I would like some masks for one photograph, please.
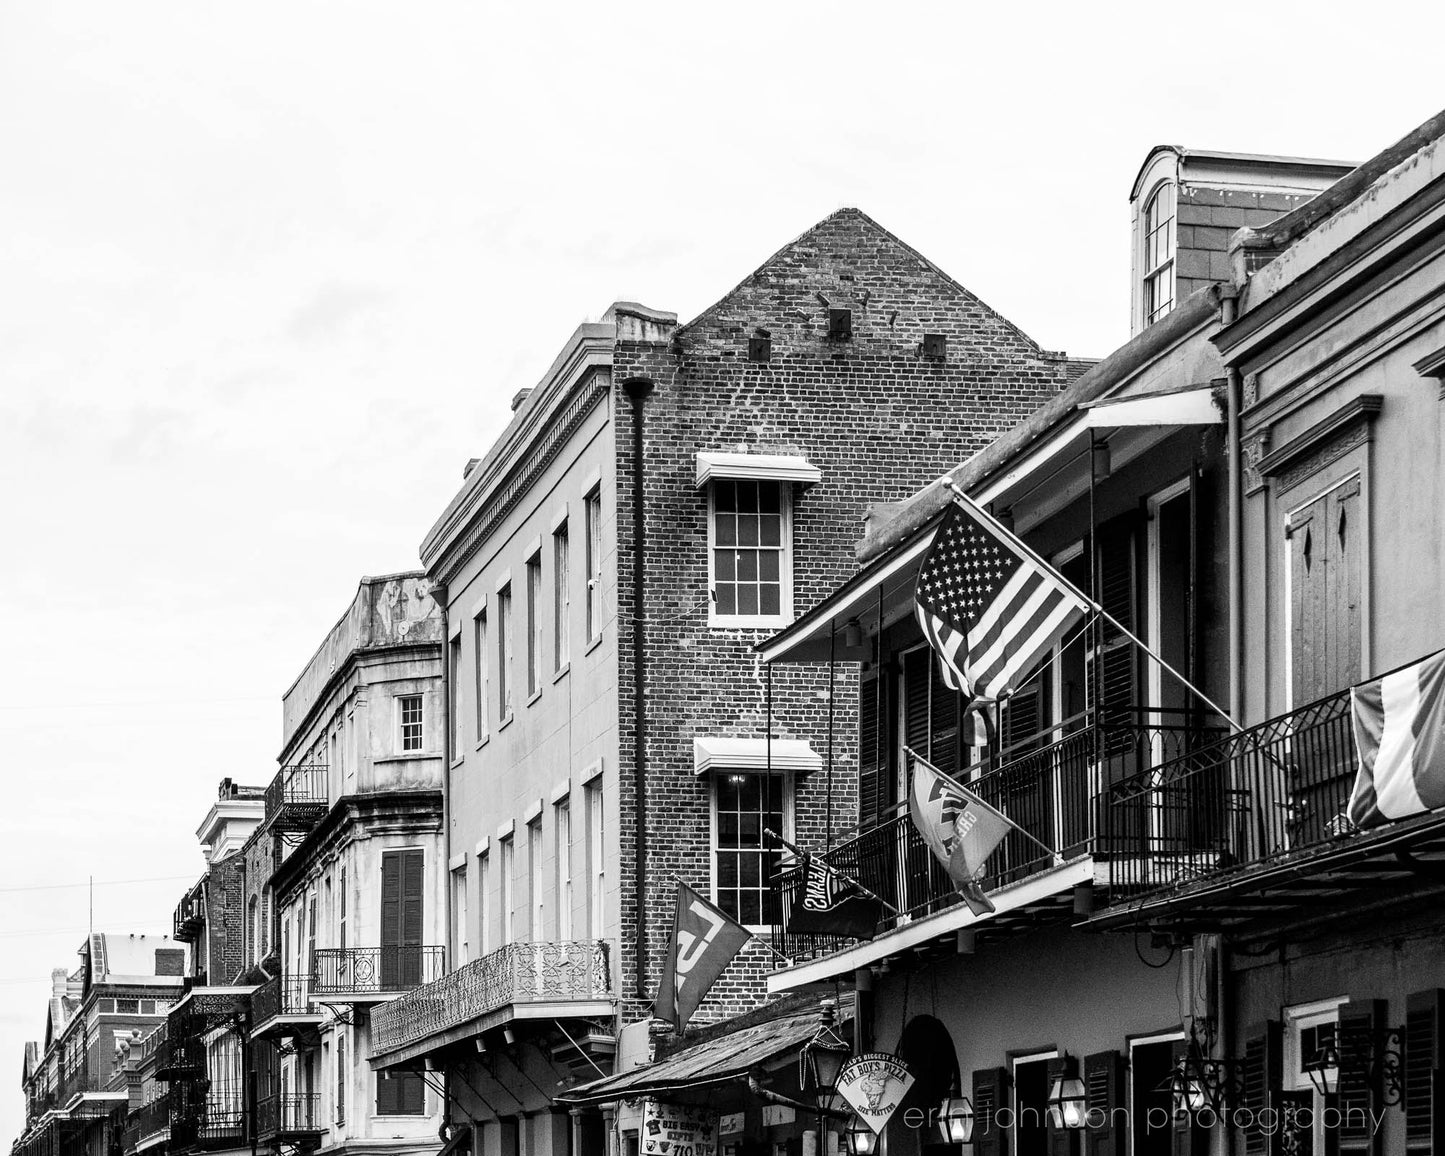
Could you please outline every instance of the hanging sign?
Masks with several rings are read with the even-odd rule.
[[[865,1053],[850,1060],[843,1066],[837,1079],[836,1090],[875,1134],[880,1134],[914,1082],[914,1076],[903,1061],[894,1055],[883,1053]]]
[[[717,1114],[705,1108],[674,1104],[649,1099],[645,1101],[640,1150],[641,1156],[717,1156]]]

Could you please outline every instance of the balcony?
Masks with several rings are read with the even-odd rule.
[[[197,1017],[187,1016],[172,1016],[164,1026],[164,1032],[154,1045],[156,1078],[171,1081],[188,1080],[204,1074],[205,1050],[202,1034],[205,1029],[204,1022],[196,1023]]]
[[[289,1037],[311,1037],[319,1026],[322,1016],[312,1008],[310,998],[311,976],[282,975],[275,977],[255,990],[252,999],[253,1039],[279,1039]]]
[[[1005,814],[1027,834],[1011,831],[987,862],[982,887],[987,892],[1017,884],[1061,864],[1101,855],[1099,813],[1106,784],[1136,776],[1141,770],[1183,757],[1192,749],[1216,740],[1220,730],[1181,713],[1178,721],[1160,722],[1163,711],[1141,708],[1096,727],[1081,717],[1003,751],[994,765],[983,764],[960,776],[972,792]],[[845,876],[856,879],[895,908],[879,925],[879,936],[963,903],[944,866],[932,854],[910,818],[906,802],[896,805],[891,816],[823,856]],[[772,937],[775,951],[794,962],[815,960],[855,945],[857,940],[808,934],[794,935],[785,930],[801,880],[791,872],[775,881],[779,918]],[[1010,920],[1002,913],[990,922],[1002,930]],[[1043,906],[1057,906],[1058,898],[1050,895]]]
[[[373,1058],[385,1056],[388,1064],[418,1057],[447,1044],[477,1036],[486,1030],[520,1019],[605,1016],[612,1014],[614,1000],[609,945],[603,941],[512,943],[378,1008],[372,1013],[371,1041]]]
[[[439,979],[445,972],[445,949],[440,946],[407,945],[369,948],[332,948],[316,949],[313,954],[314,982],[310,991],[313,998],[337,1002],[366,1002],[387,999]]]
[[[328,766],[323,764],[300,764],[281,768],[265,790],[265,815],[263,825],[277,832],[308,832],[325,816],[328,806],[327,784]]]
[[[204,886],[205,875],[201,880],[187,893],[175,910],[173,921],[174,939],[180,942],[193,943],[197,940],[205,921]]]
[[[1090,920],[1090,926],[1104,928],[1142,922],[1188,929],[1246,929],[1249,924],[1315,913],[1323,905],[1340,911],[1343,893],[1359,887],[1407,887],[1415,871],[1439,870],[1415,857],[1445,850],[1445,814],[1429,814],[1360,832],[1346,816],[1357,770],[1349,692],[1344,691],[1196,749],[1114,783],[1108,794],[1101,845],[1109,850],[1110,907]]]
[[[170,1112],[171,1097],[167,1092],[129,1114],[122,1137],[122,1151],[128,1155],[169,1140],[171,1127]]]
[[[257,1139],[263,1142],[317,1142],[325,1130],[321,1108],[321,1097],[319,1093],[286,1093],[267,1096],[257,1101],[256,1123]]]
[[[244,1083],[240,1080],[214,1082],[192,1101],[194,1108],[189,1111],[176,1110],[171,1114],[170,1147],[171,1152],[240,1147],[248,1140],[244,1107]]]

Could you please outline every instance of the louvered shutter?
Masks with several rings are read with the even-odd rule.
[[[1193,1119],[1189,1113],[1175,1111],[1176,1105],[1171,1091],[1168,1101],[1168,1109],[1171,1113],[1169,1125],[1170,1145],[1171,1156],[1193,1156],[1194,1134]],[[1187,1056],[1189,1044],[1185,1039],[1172,1041],[1171,1048],[1171,1074],[1176,1071]]]
[[[865,828],[875,825],[881,816],[883,800],[882,791],[882,772],[880,764],[879,706],[878,699],[880,682],[877,677],[860,679],[859,708],[859,826]]]
[[[976,1115],[973,1148],[973,1156],[1007,1156],[1007,1131],[999,1126],[994,1119],[995,1113],[1006,1106],[1005,1097],[1009,1080],[1007,1068],[989,1068],[974,1071],[972,1076],[973,1102]]]
[[[1049,1156],[1077,1156],[1077,1133],[1062,1126],[1062,1120],[1056,1118],[1054,1112],[1046,1110],[1047,1132],[1047,1143]],[[1056,1081],[1062,1078],[1066,1067],[1066,1060],[1062,1057],[1054,1057],[1046,1062],[1047,1090],[1051,1093]]]
[[[1096,724],[1104,728],[1104,752],[1115,755],[1133,744],[1127,726],[1138,703],[1137,686],[1138,657],[1134,645],[1117,626],[1105,619],[1099,625],[1088,656],[1088,679]],[[1099,603],[1112,618],[1137,636],[1136,513],[1132,513],[1107,521],[1098,531]]]
[[[1379,1067],[1371,1062],[1379,1035],[1387,1022],[1387,1003],[1382,1000],[1353,1000],[1340,1008],[1337,1049],[1341,1061],[1338,1073],[1336,1105],[1342,1114],[1337,1143],[1340,1153],[1378,1153],[1383,1137],[1376,1134],[1371,1122],[1380,1105]]]
[[[399,1074],[386,1070],[377,1072],[376,1079],[377,1083],[376,1114],[386,1116],[399,1114],[399,1086],[401,1082]]]
[[[1445,1150],[1445,1113],[1442,1102],[1441,1066],[1445,1048],[1442,1044],[1442,1013],[1445,1008],[1445,989],[1432,989],[1409,996],[1407,1001],[1404,1037],[1404,1102],[1406,1150],[1410,1152],[1432,1153]]]
[[[903,691],[903,741],[908,747],[932,761],[929,749],[930,668],[933,652],[927,647],[908,652],[902,659]]]
[[[1246,1118],[1256,1122],[1243,1129],[1245,1156],[1273,1156],[1281,1149],[1278,1140],[1258,1125],[1259,1114],[1267,1108],[1280,1109],[1282,1073],[1282,1030],[1279,1021],[1268,1021],[1254,1025],[1246,1031],[1242,1052],[1240,1107],[1249,1113]]]
[[[1007,758],[1015,758],[1027,752],[1027,740],[1038,738],[1042,723],[1042,705],[1039,681],[1035,680],[1005,700],[1002,712],[1002,748],[1008,752]]]
[[[930,652],[928,666],[930,675],[931,691],[929,748],[931,761],[947,774],[957,775],[963,766],[959,738],[959,727],[962,704],[960,693],[950,688],[944,680],[937,660]]]
[[[1126,1118],[1120,1110],[1124,1108],[1124,1058],[1119,1051],[1107,1051],[1086,1056],[1083,1065],[1083,1076],[1087,1099],[1087,1127],[1084,1133],[1084,1156],[1125,1156],[1125,1129],[1118,1125]]]
[[[424,895],[424,853],[420,850],[403,852],[401,902],[402,983],[409,988],[421,982],[421,947],[423,935]]]

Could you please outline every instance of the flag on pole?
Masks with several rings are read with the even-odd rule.
[[[996,910],[993,904],[983,892],[977,880],[986,860],[1015,824],[1004,815],[915,754],[910,792],[910,816],[933,855],[947,868],[951,878],[973,913],[979,915]]]
[[[971,697],[970,717],[1007,694],[1031,671],[1065,631],[1082,619],[1090,604],[1078,590],[1048,569],[1017,538],[969,503],[953,501],[921,566],[915,589],[916,614],[926,637],[939,658],[945,683]]]
[[[1359,827],[1371,827],[1445,805],[1445,650],[1401,670],[1351,689],[1351,701],[1358,766],[1356,781],[1348,809],[1349,818]]]
[[[672,1022],[680,1033],[713,984],[751,937],[751,933],[729,916],[679,880],[672,937],[662,970],[654,1010],[656,1017]]]
[[[787,931],[792,934],[800,933],[844,936],[866,939],[872,938],[883,915],[881,900],[864,894],[857,882],[847,878],[818,856],[803,852],[799,866],[800,882],[789,916]]]

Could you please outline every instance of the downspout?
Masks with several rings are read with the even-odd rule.
[[[1226,367],[1227,423],[1228,584],[1228,650],[1229,708],[1232,719],[1243,719],[1243,583],[1242,560],[1243,535],[1242,495],[1241,378],[1237,368],[1231,364]],[[1224,285],[1221,289],[1221,325],[1226,328],[1236,320],[1238,309],[1238,286]]]
[[[634,948],[635,992],[639,999],[646,999],[647,938],[646,933],[646,836],[647,812],[645,683],[646,665],[645,565],[645,518],[644,403],[656,387],[650,379],[633,377],[621,383],[632,405],[632,464],[633,546],[632,571],[634,734],[633,771],[635,841],[634,846],[634,888],[635,934]]]
[[[445,921],[442,931],[443,942],[447,942],[454,962],[457,945],[449,943],[452,929],[456,926],[450,872],[451,851],[450,806],[451,767],[455,754],[453,738],[457,721],[453,716],[453,704],[451,682],[451,642],[449,632],[449,607],[447,599],[447,586],[437,582],[431,587],[430,595],[441,611],[442,716],[444,721],[443,748],[443,796],[442,800],[443,848],[441,859],[443,866],[442,886]]]

